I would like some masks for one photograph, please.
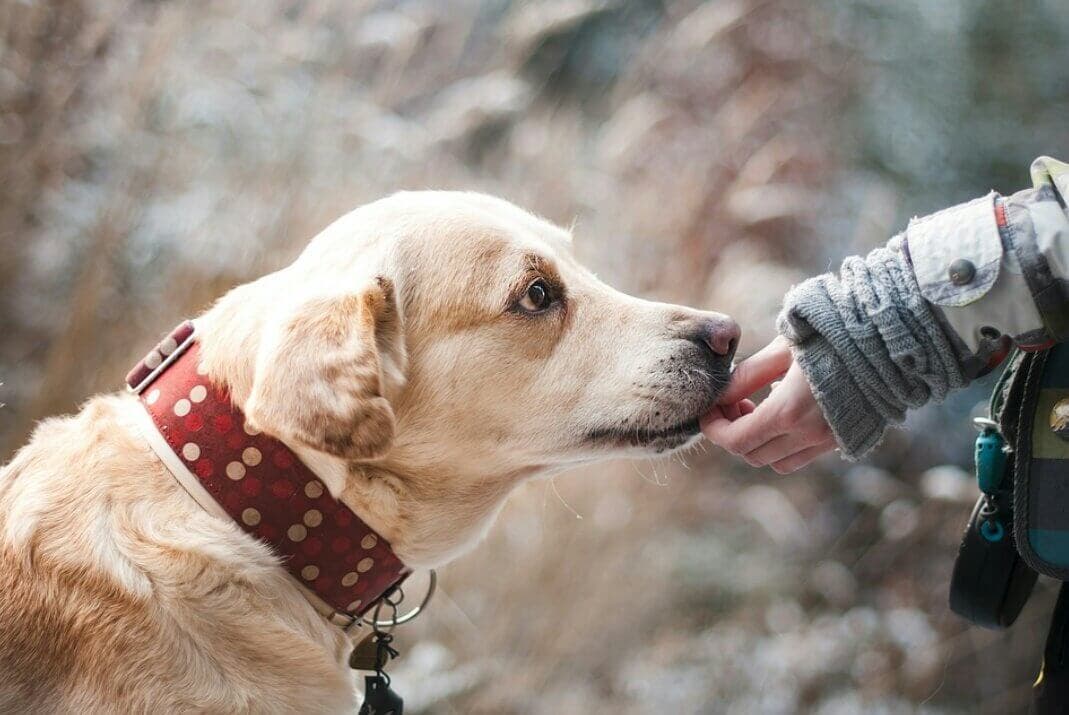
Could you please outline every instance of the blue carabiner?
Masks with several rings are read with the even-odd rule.
[[[996,423],[987,419],[979,418],[973,421],[982,430],[976,439],[974,452],[975,460],[976,476],[980,490],[987,494],[994,494],[1002,486],[1005,476],[1008,459],[1005,449],[1005,441],[998,431]]]

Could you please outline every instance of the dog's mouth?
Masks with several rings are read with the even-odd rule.
[[[706,375],[707,382],[697,390],[688,392],[674,410],[680,416],[673,418],[669,414],[662,417],[662,411],[654,411],[651,418],[633,418],[613,425],[596,427],[587,431],[584,436],[584,443],[589,446],[620,450],[637,449],[658,454],[678,449],[693,444],[696,437],[701,434],[700,418],[714,407],[721,393],[725,390],[731,379],[731,371],[718,369]],[[646,408],[652,411],[658,408]]]
[[[591,444],[618,448],[629,447],[646,448],[661,452],[681,447],[700,433],[699,417],[695,416],[675,425],[665,428],[608,428],[596,429],[588,432],[586,439]]]

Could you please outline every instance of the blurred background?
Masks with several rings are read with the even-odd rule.
[[[1001,3],[978,0],[823,1],[758,0],[324,1],[2,0],[0,9],[0,358],[0,460],[6,461],[41,417],[74,409],[90,393],[116,389],[129,365],[183,316],[193,315],[228,288],[286,264],[328,222],[357,205],[403,188],[466,188],[496,193],[575,230],[579,256],[607,281],[631,293],[731,312],[745,328],[743,355],[770,339],[780,298],[791,284],[883,242],[918,215],[997,189],[1009,193],[1029,185],[1027,166],[1040,153],[1069,157],[1069,18],[1059,0]],[[784,713],[1015,712],[1024,709],[1056,588],[1044,579],[1015,627],[999,634],[967,627],[946,608],[947,585],[959,537],[976,493],[968,469],[974,433],[968,419],[991,385],[988,380],[939,407],[921,411],[864,466],[827,460],[787,479],[749,468],[706,448],[669,461],[606,464],[521,489],[480,547],[444,570],[444,590],[427,616],[403,632],[395,679],[411,713]]]

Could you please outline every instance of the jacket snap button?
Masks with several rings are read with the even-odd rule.
[[[975,266],[971,261],[964,259],[956,259],[950,266],[948,272],[949,277],[952,283],[956,285],[962,286],[971,282],[975,276],[976,272]]]
[[[1058,437],[1065,441],[1069,441],[1069,398],[1063,398],[1054,404],[1050,414],[1049,421],[1051,431]]]

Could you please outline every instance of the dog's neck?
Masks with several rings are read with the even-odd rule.
[[[380,513],[391,512],[389,521],[394,527],[391,543],[396,543],[398,552],[412,567],[429,567],[440,566],[462,555],[473,547],[484,537],[512,490],[527,474],[496,475],[490,478],[473,478],[471,474],[450,473],[447,467],[426,471],[411,469],[393,471],[385,466],[372,467],[351,465],[349,482],[341,498],[354,509]],[[383,492],[392,492],[392,497],[382,498]]]
[[[452,473],[448,465],[431,465],[418,468],[400,466],[390,455],[379,464],[350,462],[310,449],[290,445],[296,454],[325,483],[332,494],[360,516],[370,526],[389,541],[398,557],[412,568],[437,568],[465,553],[482,539],[514,487],[532,474],[528,471],[490,477],[474,477],[469,473]]]

